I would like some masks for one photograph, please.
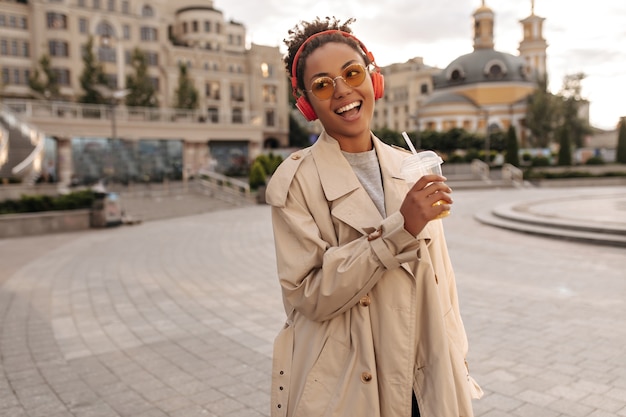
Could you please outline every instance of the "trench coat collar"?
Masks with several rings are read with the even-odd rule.
[[[337,141],[323,131],[311,150],[317,169],[323,191],[327,200],[332,203],[332,215],[363,233],[373,227],[377,227],[383,219],[373,202],[354,173],[349,163],[343,155]],[[385,192],[385,209],[387,216],[398,211],[406,193],[406,185],[400,173],[400,167],[403,156],[372,135],[372,140],[377,153]]]

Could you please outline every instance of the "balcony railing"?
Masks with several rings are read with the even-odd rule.
[[[145,122],[161,122],[184,121],[190,123],[203,123],[233,125],[249,124],[258,118],[256,113],[248,112],[243,114],[239,113],[233,118],[233,112],[221,112],[217,115],[206,110],[192,110],[168,108],[128,107],[124,105],[113,106],[116,121]],[[29,118],[57,118],[80,119],[96,119],[109,120],[111,115],[111,106],[106,104],[88,104],[59,101],[29,100],[20,99],[4,99],[3,104],[14,113]]]

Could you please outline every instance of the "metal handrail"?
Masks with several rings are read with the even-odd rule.
[[[202,184],[210,185],[219,187],[220,189],[246,197],[250,197],[250,187],[249,183],[211,171],[205,170],[200,170],[198,173],[201,183]]]

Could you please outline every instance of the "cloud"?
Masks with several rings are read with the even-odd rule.
[[[307,0],[265,0],[261,2],[250,0],[215,0],[214,7],[222,11],[227,19],[233,19],[244,24],[253,43],[278,46],[284,51],[283,42],[288,30],[292,28],[301,20],[310,20],[316,17],[335,16],[343,20],[353,16],[357,19],[353,27],[354,32],[374,54],[378,64],[382,66],[405,61],[414,57],[423,57],[426,65],[443,68],[456,58],[473,50],[472,15],[481,4],[481,0],[390,0],[385,2],[378,0],[321,0],[314,2]],[[579,72],[589,75],[583,82],[583,95],[593,99],[591,108],[592,122],[600,126],[614,126],[614,120],[626,114],[626,104],[615,96],[626,96],[626,52],[620,49],[626,41],[626,3],[622,0],[597,0],[582,7],[558,0],[536,1],[535,13],[544,18],[544,36],[548,43],[547,60],[550,85],[559,88],[564,75]],[[495,12],[495,49],[515,55],[523,35],[520,20],[530,15],[530,0],[522,2],[486,0],[486,4]]]

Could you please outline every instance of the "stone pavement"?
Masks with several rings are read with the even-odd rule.
[[[269,207],[252,205],[197,214],[197,207],[183,204],[165,210],[170,218],[137,225],[76,233],[0,240],[0,417],[193,417],[197,416],[244,417],[268,416],[272,340],[284,320],[276,276]],[[464,190],[454,192],[453,214],[444,220],[448,243],[457,276],[462,312],[470,340],[469,362],[473,374],[485,391],[485,397],[474,404],[477,417],[515,416],[626,416],[626,249],[593,245],[527,235],[484,225],[473,219],[476,212],[509,201],[570,201],[556,210],[589,219],[598,213],[584,211],[576,201],[567,198],[572,192],[597,195],[616,192],[616,187],[584,189]],[[617,198],[612,212],[623,222],[623,199]]]

